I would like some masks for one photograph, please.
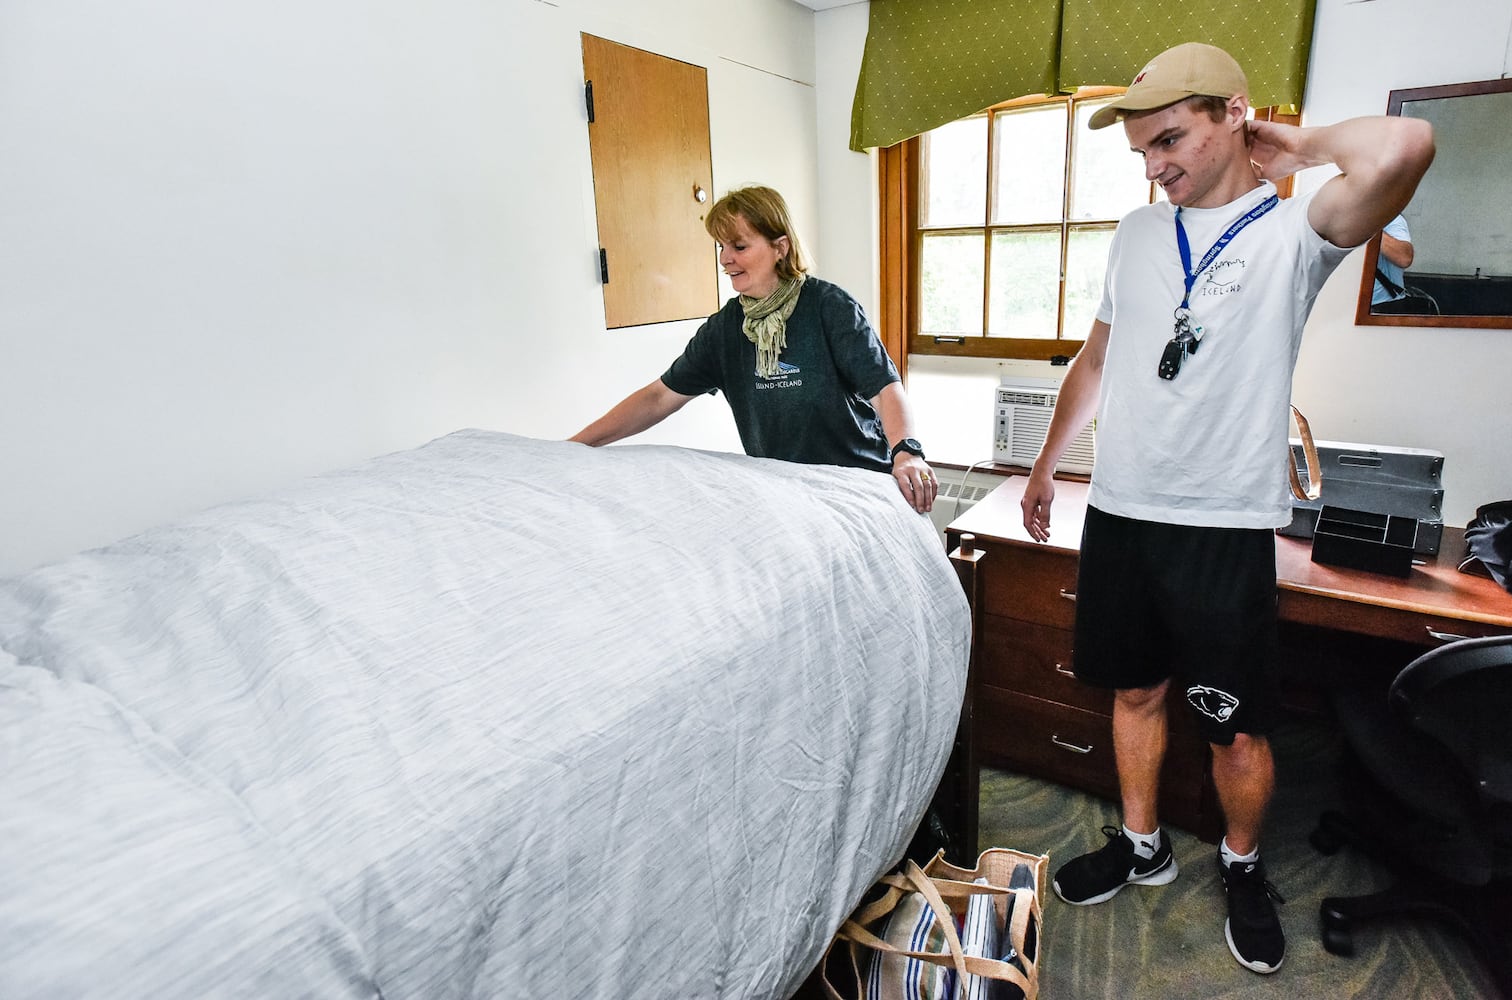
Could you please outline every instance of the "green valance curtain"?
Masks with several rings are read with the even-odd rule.
[[[1016,95],[1055,92],[1061,0],[871,0],[867,40],[852,113],[851,148],[855,150],[892,144]]]
[[[852,111],[851,149],[887,146],[1000,102],[1023,96],[1071,91],[1080,86],[1125,86],[1153,55],[1182,41],[1200,41],[1224,47],[1240,61],[1250,82],[1252,105],[1300,105],[1314,20],[1315,0],[1210,0],[1201,4],[1182,0],[871,0],[868,35]]]

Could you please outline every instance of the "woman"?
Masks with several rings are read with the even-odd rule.
[[[920,513],[930,511],[939,487],[913,434],[912,414],[898,373],[856,301],[839,287],[806,274],[807,268],[783,197],[770,187],[748,187],[729,192],[712,206],[704,221],[707,232],[719,242],[721,266],[739,294],[703,324],[680,356],[660,378],[635,392],[570,439],[593,446],[608,444],[652,427],[696,397],[716,389],[726,394],[746,454],[803,463],[851,466],[891,473],[905,499]]]

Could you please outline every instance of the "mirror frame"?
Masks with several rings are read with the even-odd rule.
[[[1381,240],[1378,234],[1366,244],[1366,254],[1357,304],[1356,324],[1361,326],[1479,328],[1512,329],[1512,316],[1486,315],[1410,315],[1372,314],[1370,307]],[[1390,91],[1387,116],[1401,116],[1402,105],[1408,102],[1508,92],[1512,92],[1512,77],[1474,82],[1396,90]]]

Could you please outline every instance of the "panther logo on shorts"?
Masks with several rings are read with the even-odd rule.
[[[1238,699],[1226,692],[1203,685],[1195,685],[1186,691],[1187,701],[1198,711],[1221,723],[1227,722],[1239,705]]]

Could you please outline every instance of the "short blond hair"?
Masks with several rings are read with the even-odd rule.
[[[705,227],[710,236],[721,243],[728,243],[736,234],[736,218],[743,219],[752,231],[772,242],[786,236],[789,250],[777,262],[776,271],[779,279],[792,279],[808,271],[809,267],[792,224],[787,204],[779,192],[766,186],[749,186],[730,191],[715,202],[705,217]]]

